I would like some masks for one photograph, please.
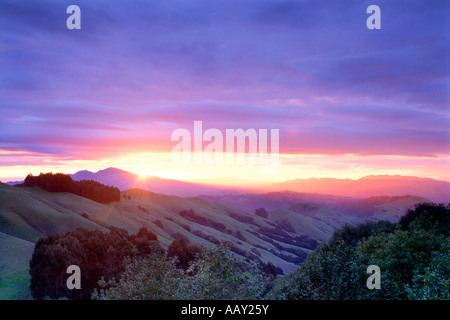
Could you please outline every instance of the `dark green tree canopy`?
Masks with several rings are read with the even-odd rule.
[[[135,255],[143,257],[156,252],[163,252],[155,235],[145,228],[141,228],[137,235],[129,235],[126,230],[112,227],[109,233],[96,230],[87,230],[82,228],[62,234],[58,233],[45,238],[41,238],[37,243],[30,262],[31,288],[32,294],[35,299],[41,299],[48,297],[55,299],[66,297],[72,299],[89,299],[93,290],[102,276],[107,279],[119,278],[124,269],[123,259],[127,256]],[[66,287],[67,269],[71,265],[78,265],[81,270],[81,290],[70,290]]]
[[[61,173],[48,173],[44,174],[42,173],[38,176],[28,175],[25,180],[23,185],[31,187],[39,187],[50,192],[66,192],[71,193],[102,203],[109,203],[117,201],[120,201],[120,191],[118,188],[111,186],[107,186],[93,180],[85,180],[75,181],[68,175]]]

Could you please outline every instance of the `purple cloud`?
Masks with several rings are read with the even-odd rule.
[[[147,151],[170,150],[170,133],[174,128],[191,126],[194,120],[204,120],[204,126],[222,128],[280,128],[280,151],[296,153],[341,153],[434,156],[448,151],[448,38],[446,34],[446,1],[395,1],[379,0],[377,4],[382,8],[382,30],[370,31],[365,27],[367,1],[316,1],[204,0],[192,2],[178,0],[117,2],[103,1],[76,1],[82,10],[82,30],[70,31],[65,28],[66,10],[71,1],[5,1],[0,2],[0,96],[2,116],[0,120],[0,149],[16,149],[72,156],[86,154],[93,148],[109,152],[147,148]]]

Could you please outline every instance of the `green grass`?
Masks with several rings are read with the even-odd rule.
[[[29,273],[29,264],[34,248],[34,244],[0,232],[0,263],[3,267],[0,271],[0,300],[17,300],[32,299],[29,287],[30,276]]]

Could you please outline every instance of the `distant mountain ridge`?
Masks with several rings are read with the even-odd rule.
[[[240,180],[235,180],[237,184],[234,188],[229,185],[207,184],[208,179],[189,182],[162,178],[154,176],[148,176],[144,177],[121,169],[111,167],[95,172],[84,170],[69,175],[75,180],[92,179],[103,184],[118,187],[121,191],[133,188],[137,188],[153,192],[184,197],[195,196],[219,196],[231,194],[253,193],[251,194],[289,191],[298,193],[357,198],[366,198],[374,196],[403,196],[407,195],[423,197],[437,203],[448,203],[450,199],[450,182],[410,176],[371,175],[356,180],[348,179],[322,178],[296,179],[273,184],[260,184],[258,188],[248,181],[243,180],[242,185],[239,185]],[[7,183],[13,185],[22,182],[16,181]],[[231,181],[227,177],[222,181]]]
[[[367,176],[357,180],[324,178],[298,179],[283,182],[269,186],[266,191],[283,191],[287,190],[302,193],[310,193],[325,194],[348,197],[361,198],[365,198],[375,196],[395,196],[414,195],[424,197],[434,202],[443,203],[448,203],[450,199],[450,183],[445,181],[441,181],[428,178],[423,178],[408,176],[398,176],[381,175],[379,176]]]
[[[96,173],[86,170],[80,171],[70,175],[74,180],[91,179],[106,185],[113,185],[123,191],[133,188],[137,188],[157,193],[180,196],[184,197],[195,196],[199,194],[218,194],[232,192],[233,188],[225,188],[175,180],[161,178],[154,176],[143,176],[119,169],[111,167],[97,172]]]

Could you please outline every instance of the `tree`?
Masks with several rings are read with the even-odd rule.
[[[268,213],[265,208],[260,208],[255,210],[255,215],[262,217],[267,219],[268,217]]]
[[[180,299],[192,300],[201,299],[215,300],[220,299],[255,299],[260,297],[265,284],[263,277],[254,266],[243,266],[226,247],[220,245],[215,247],[204,247],[201,252],[191,264],[186,273],[176,267],[176,258],[169,257],[163,254],[155,254],[142,258],[138,257],[125,260],[125,271],[119,281],[112,279],[108,282],[103,279],[99,282],[101,289],[94,291],[93,299]]]
[[[428,230],[421,228],[419,223],[412,223],[410,227],[410,231],[406,231],[400,229],[391,234],[384,234],[373,236],[365,241],[360,243],[357,249],[359,255],[363,257],[372,264],[378,265],[383,271],[383,280],[384,286],[390,285],[392,289],[386,296],[391,299],[407,299],[407,291],[404,287],[412,284],[414,273],[422,274],[429,263],[430,263],[433,252],[439,252],[442,243],[446,241],[444,236],[432,229]]]
[[[91,231],[82,228],[62,234],[55,234],[39,240],[36,245],[30,263],[31,282],[30,287],[34,299],[42,299],[46,297],[53,299],[64,297],[72,299],[89,299],[94,288],[98,287],[98,282],[102,276],[108,281],[113,278],[119,279],[125,268],[123,263],[124,257],[134,255],[141,257],[154,253],[164,253],[155,235],[143,227],[137,235],[130,236],[126,230],[112,227],[110,233],[105,233],[98,230]],[[69,290],[66,286],[67,275],[66,270],[69,265],[78,265],[81,270],[81,290]]]
[[[450,211],[449,206],[444,206],[443,204],[425,203],[421,203],[415,205],[414,209],[410,209],[405,215],[400,218],[399,223],[400,227],[404,230],[410,230],[410,225],[414,222],[421,224],[421,229],[431,229],[436,224],[440,225],[436,231],[448,236],[450,235]]]
[[[30,173],[25,179],[24,184],[25,186],[34,187],[39,187],[50,192],[66,192],[71,193],[102,203],[108,203],[120,200],[120,189],[111,186],[107,186],[93,180],[85,180],[75,181],[68,175],[61,173],[48,173],[44,174],[42,173],[38,176],[34,176]]]
[[[406,284],[405,289],[410,300],[450,300],[450,282],[449,278],[450,272],[450,241],[447,240],[443,243],[440,251],[433,252],[431,261],[422,272],[418,269],[414,270],[414,275],[411,283]]]
[[[317,247],[297,270],[283,279],[279,285],[275,287],[270,296],[282,299],[417,299],[427,298],[444,299],[448,296],[449,281],[448,277],[450,266],[448,255],[449,250],[448,223],[449,210],[446,206],[430,204],[420,204],[401,218],[399,223],[395,225],[385,221],[364,223],[356,226],[345,226],[335,231],[329,241]],[[369,265],[376,265],[380,267],[382,275],[381,290],[368,290],[366,286],[367,275],[366,270]]]
[[[191,276],[187,278],[186,285],[187,292],[190,292],[189,299],[195,299],[221,300],[248,299],[255,299],[260,298],[266,282],[255,265],[244,265],[238,261],[228,248],[222,245],[218,245],[215,247],[204,247],[201,253],[196,260],[192,263],[187,271]]]
[[[176,264],[177,268],[180,268],[186,271],[189,267],[189,263],[195,259],[197,253],[200,253],[200,249],[197,247],[187,245],[184,239],[180,238],[181,239],[175,239],[171,244],[168,249],[168,254],[167,252],[168,257],[175,257],[178,259]]]
[[[279,288],[278,298],[285,299],[303,299],[307,300],[316,299],[333,299],[331,300],[356,299],[360,295],[359,290],[361,286],[365,284],[365,264],[357,259],[354,248],[344,243],[332,244],[332,245],[325,243],[318,246],[314,252],[309,255],[306,260],[295,272],[284,279],[282,284]]]
[[[331,244],[337,244],[342,242],[347,245],[354,246],[360,241],[370,237],[370,236],[382,233],[390,233],[394,232],[396,225],[387,221],[381,221],[376,222],[367,221],[356,226],[346,225],[336,230],[332,235],[328,243]]]
[[[272,280],[274,280],[277,276],[278,272],[276,267],[275,266],[272,262],[269,261],[264,265],[262,270],[264,274],[265,274]]]
[[[179,290],[182,282],[184,273],[176,268],[174,259],[169,258],[160,253],[155,253],[145,258],[139,257],[125,258],[125,270],[118,282],[114,278],[108,281],[103,278],[99,281],[100,290],[95,289],[91,299],[98,300],[161,300],[180,299],[182,296]]]

